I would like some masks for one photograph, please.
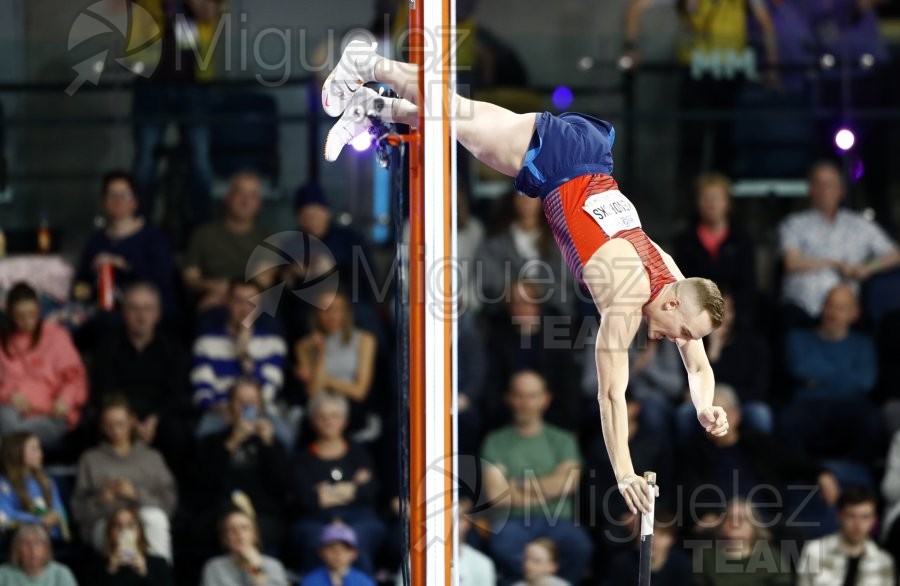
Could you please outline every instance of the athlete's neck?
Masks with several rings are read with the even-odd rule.
[[[657,310],[661,310],[665,303],[674,296],[676,282],[664,284],[656,298],[644,305],[643,309],[643,313],[646,317],[650,312]]]

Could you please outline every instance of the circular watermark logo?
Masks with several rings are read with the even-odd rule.
[[[274,317],[284,290],[290,281],[289,291],[298,298],[308,304],[319,309],[325,309],[329,307],[339,287],[339,274],[336,261],[329,248],[320,240],[304,232],[292,231],[285,231],[270,236],[254,249],[249,258],[245,271],[245,280],[250,281],[267,272],[278,268],[281,278],[277,283],[262,292],[252,300],[256,307],[243,325],[251,325],[263,312]]]
[[[79,12],[69,31],[67,50],[71,53],[85,45],[90,47],[89,55],[71,67],[77,74],[65,91],[69,96],[73,95],[87,82],[97,85],[110,59],[134,74],[147,78],[151,76],[159,64],[162,52],[163,35],[157,20],[144,8],[130,0],[100,0]]]

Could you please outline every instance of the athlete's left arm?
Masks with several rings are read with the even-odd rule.
[[[722,407],[713,406],[715,381],[713,371],[710,365],[705,349],[701,340],[689,340],[677,343],[687,374],[689,387],[692,401],[696,409],[699,422],[707,432],[715,436],[724,436],[728,430],[728,423],[726,415]]]

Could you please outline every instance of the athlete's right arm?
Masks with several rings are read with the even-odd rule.
[[[596,348],[596,359],[599,383],[598,398],[603,436],[619,489],[632,513],[649,511],[650,499],[648,489],[642,478],[635,474],[628,444],[629,437],[627,407],[625,397],[629,376],[628,349],[640,326],[642,315],[639,307],[629,306],[618,309],[614,306],[604,310],[598,334]]]

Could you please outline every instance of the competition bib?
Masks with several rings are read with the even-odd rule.
[[[618,189],[592,195],[585,201],[583,208],[598,224],[611,239],[619,231],[641,228],[641,223],[636,208]]]

